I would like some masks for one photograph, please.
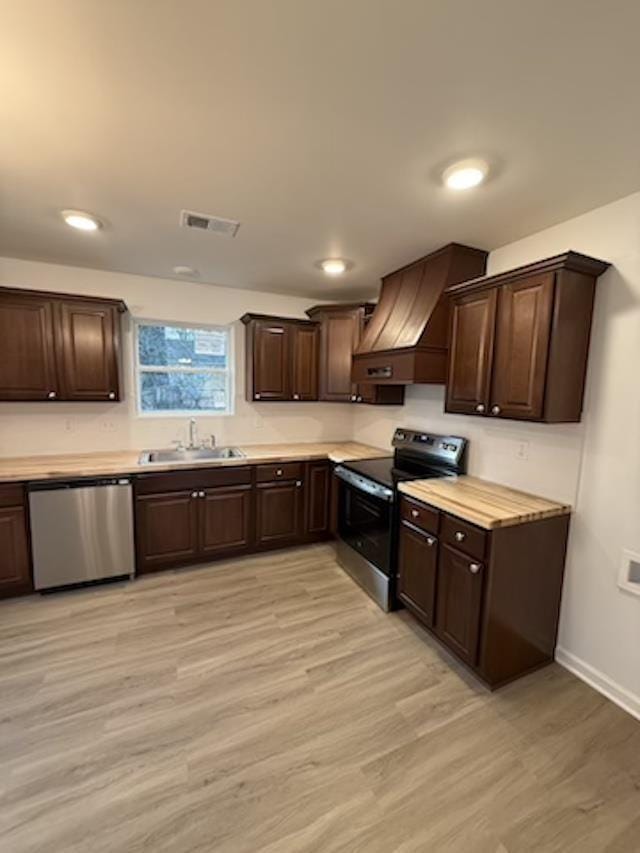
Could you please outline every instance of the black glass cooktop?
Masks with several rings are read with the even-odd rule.
[[[344,467],[389,488],[395,488],[399,482],[415,479],[427,479],[445,476],[445,472],[441,469],[422,465],[413,465],[409,463],[404,463],[399,467],[394,456],[345,463]]]

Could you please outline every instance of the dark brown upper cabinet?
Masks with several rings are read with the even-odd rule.
[[[3,288],[0,292],[0,401],[116,401],[120,399],[119,367],[120,332],[120,314],[127,309],[121,301]]]
[[[247,328],[246,369],[246,396],[249,401],[273,401],[318,400],[318,326],[309,321],[250,314],[245,314],[241,319]]]
[[[331,402],[342,402],[401,405],[404,401],[404,387],[399,385],[388,385],[358,384],[352,379],[353,354],[359,343],[375,305],[371,303],[318,305],[307,311],[308,316],[319,324],[320,333],[319,382],[319,400]]]
[[[501,274],[460,284],[447,289],[452,302],[446,409],[450,412],[552,423],[578,422],[581,418],[596,279],[609,267],[608,263],[573,252],[564,254]]]

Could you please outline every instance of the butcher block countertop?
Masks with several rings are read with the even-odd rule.
[[[401,492],[413,498],[486,529],[505,527],[567,514],[571,513],[571,506],[553,501],[471,476],[460,476],[455,479],[442,479],[416,480],[402,483],[398,486]]]
[[[0,482],[11,482],[82,477],[94,477],[149,473],[174,470],[184,470],[203,467],[234,467],[265,462],[305,461],[319,459],[328,459],[336,463],[389,456],[389,451],[354,442],[336,442],[310,443],[237,445],[246,456],[239,458],[210,460],[185,463],[139,464],[139,456],[144,451],[120,451],[5,458],[0,458]]]

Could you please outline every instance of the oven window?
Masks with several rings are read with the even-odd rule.
[[[390,540],[392,504],[363,492],[341,481],[340,486],[339,523],[340,538],[387,575],[390,571]]]

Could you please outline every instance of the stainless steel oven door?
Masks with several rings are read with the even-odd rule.
[[[393,490],[365,478],[339,465],[335,470],[335,475],[340,479],[339,498],[338,531],[341,540],[361,555],[380,571],[389,576],[391,572],[391,547],[392,519],[394,495]]]

